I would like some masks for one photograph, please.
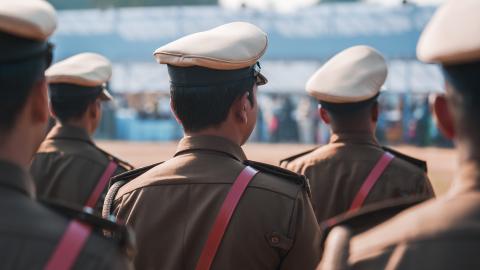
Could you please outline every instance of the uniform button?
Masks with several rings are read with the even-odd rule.
[[[280,241],[279,237],[276,236],[272,236],[271,239],[271,243],[276,244],[278,244]]]

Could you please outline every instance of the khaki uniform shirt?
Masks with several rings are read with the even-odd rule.
[[[366,134],[332,134],[330,143],[307,154],[288,162],[282,162],[281,166],[300,174],[304,174],[310,181],[312,193],[312,202],[319,223],[344,212],[348,210],[365,180],[378,161],[385,152],[373,136]],[[433,190],[425,171],[397,156],[387,167],[371,190],[363,205],[382,201],[387,199],[403,197],[414,195],[423,195],[434,196]]]
[[[394,270],[401,269],[480,269],[480,258],[478,254],[480,247],[480,174],[478,170],[472,169],[471,174],[464,174],[459,184],[447,196],[421,204],[402,213],[390,220],[364,233],[354,237],[342,246],[349,248],[349,255],[345,256],[347,269],[367,269],[371,270],[380,269]],[[320,269],[339,269],[324,267]],[[326,249],[330,249],[328,243]],[[337,243],[332,243],[334,247]]]
[[[71,203],[77,206],[83,207],[96,186],[108,165],[110,160],[114,160],[118,165],[115,175],[133,168],[124,162],[101,150],[95,145],[86,131],[80,128],[64,125],[56,125],[49,133],[44,141],[41,145],[32,162],[30,171],[36,184],[38,196]],[[103,203],[103,198],[107,190],[107,186],[105,186],[105,190],[98,200],[96,209],[100,214]]]
[[[0,161],[0,212],[2,216],[0,220],[0,269],[25,270],[43,269],[56,247],[67,226],[69,220],[34,200],[34,187],[33,182],[23,170],[15,165],[4,161]],[[96,233],[92,233],[89,237],[74,265],[73,269],[131,269],[129,263],[118,247]]]
[[[223,138],[210,136],[197,136],[182,139],[173,158],[157,166],[121,187],[117,194],[114,204],[114,212],[119,219],[124,221],[133,228],[136,234],[138,252],[134,262],[136,269],[194,269],[212,226],[222,204],[232,184],[245,166],[242,162],[246,159],[241,147]],[[263,269],[314,269],[319,259],[320,251],[320,232],[307,193],[306,186],[276,175],[260,171],[249,184],[233,215],[212,265],[212,269]]]

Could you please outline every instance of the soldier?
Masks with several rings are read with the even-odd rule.
[[[111,96],[104,87],[111,76],[112,70],[110,62],[103,56],[92,53],[83,53],[71,57],[55,64],[45,72],[48,84],[52,115],[56,118],[57,124],[49,133],[41,145],[33,160],[30,170],[36,183],[38,196],[67,202],[81,207],[86,206],[96,209],[101,214],[104,196],[107,190],[108,180],[114,175],[133,169],[131,165],[98,148],[94,143],[91,137],[97,128],[101,118],[101,102],[113,100]]]
[[[263,55],[267,47],[267,35],[254,25],[243,22],[234,22],[207,31],[189,35],[157,49],[154,54],[159,63],[167,64],[171,82],[171,103],[172,111],[184,128],[185,136],[179,143],[174,157],[163,163],[127,173],[113,179],[104,208],[104,214],[109,214],[111,205],[107,204],[112,200],[115,215],[133,227],[137,235],[139,249],[134,264],[139,269],[314,269],[319,258],[319,229],[308,195],[308,186],[304,177],[274,166],[248,161],[241,147],[247,140],[255,126],[258,110],[256,99],[258,86],[268,82],[260,72],[257,60]]]
[[[0,1],[0,158],[0,210],[2,214],[0,221],[0,239],[1,269],[130,269],[129,264],[118,245],[105,239],[96,231],[104,229],[125,230],[113,223],[79,212],[58,206],[49,207],[38,202],[35,198],[35,186],[27,172],[28,166],[33,155],[41,142],[48,119],[47,83],[44,74],[45,69],[49,66],[52,58],[52,47],[47,40],[56,27],[56,15],[52,6],[45,1],[35,0],[24,0],[20,1]]]
[[[425,29],[420,39],[417,49],[418,59],[428,62],[440,63],[446,79],[446,97],[438,97],[434,104],[434,111],[437,116],[438,123],[445,134],[454,139],[458,153],[460,166],[450,191],[446,196],[421,204],[403,212],[392,219],[362,234],[351,238],[346,227],[335,227],[328,238],[325,254],[335,250],[338,258],[344,258],[338,263],[326,260],[322,262],[321,269],[480,269],[480,260],[478,253],[480,242],[478,238],[480,225],[480,130],[478,126],[478,117],[480,113],[480,92],[478,88],[480,84],[480,39],[478,33],[480,26],[480,0],[452,0],[446,2],[435,14]]]
[[[347,211],[353,211],[367,204],[380,202],[387,199],[419,195],[434,196],[433,190],[426,174],[426,163],[382,146],[377,141],[375,135],[376,125],[379,113],[377,98],[387,75],[387,66],[382,55],[372,48],[365,46],[355,46],[341,52],[332,58],[309,79],[306,86],[307,92],[318,100],[321,106],[319,112],[323,121],[330,125],[331,137],[329,144],[307,152],[299,154],[281,161],[281,166],[306,176],[311,182],[313,206],[319,223]]]

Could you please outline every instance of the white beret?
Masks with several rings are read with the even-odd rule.
[[[384,58],[379,52],[372,48],[367,46],[354,46],[339,53],[332,58],[310,77],[306,85],[306,91],[312,96],[321,101],[333,103],[354,103],[367,100],[378,94],[387,77],[387,65]]]
[[[480,0],[450,0],[438,9],[424,30],[417,46],[417,55],[420,60],[427,62],[433,62],[445,64],[459,64],[473,61],[480,60]]]
[[[112,67],[109,60],[101,55],[94,53],[81,53],[68,58],[62,61],[56,63],[46,70],[45,75],[49,83],[66,83],[84,86],[98,86],[107,82],[110,78],[112,74]]]
[[[60,83],[71,84],[88,87],[95,87],[104,85],[112,77],[112,66],[109,60],[103,56],[95,53],[81,53],[68,58],[53,65],[44,72],[48,83],[53,84]],[[110,95],[105,88],[103,94],[104,99],[112,99]]]
[[[53,7],[47,1],[41,0],[2,0],[0,3],[0,31],[8,33],[12,35],[24,38],[44,41],[53,33],[57,25],[56,13]]]
[[[246,22],[233,22],[212,29],[207,31],[191,34],[158,48],[154,53],[156,60],[160,63],[180,67],[185,67],[198,66],[212,69],[225,70],[233,70],[253,66],[257,61],[266,51],[268,42],[266,33],[254,25]]]

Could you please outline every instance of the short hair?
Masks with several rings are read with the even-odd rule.
[[[359,102],[353,103],[333,103],[321,101],[320,102],[321,107],[328,111],[334,118],[341,119],[347,116],[349,117],[358,115],[371,109],[374,104],[377,104],[377,101],[379,94],[378,94],[373,97],[367,100]]]
[[[85,113],[90,105],[98,98],[101,93],[101,89],[97,90],[93,88],[71,84],[61,83],[49,84],[51,108],[55,115],[56,119],[63,123],[81,118]],[[56,94],[58,93],[68,93],[66,94]],[[77,94],[70,94],[75,93]]]
[[[462,96],[462,102],[461,106],[455,106],[455,109],[464,111],[463,112],[468,116],[476,118],[480,113],[480,61],[471,63],[452,65],[447,65],[442,67],[446,80],[455,88],[455,94]]]
[[[13,128],[19,114],[24,107],[27,100],[30,95],[35,84],[44,78],[43,74],[48,65],[44,62],[36,58],[16,62],[0,63],[0,132],[7,132]]]
[[[0,50],[3,54],[0,54],[0,132],[3,133],[10,131],[14,126],[19,114],[23,109],[28,98],[32,92],[34,86],[44,78],[44,72],[51,63],[52,57],[53,45],[47,42],[27,39],[4,32],[0,31]]]
[[[212,126],[217,126],[226,120],[229,111],[234,101],[248,92],[250,102],[254,107],[254,95],[253,97],[254,77],[219,85],[207,86],[177,86],[172,84],[170,88],[171,98],[174,111],[181,123],[185,131],[190,132],[196,132]]]

